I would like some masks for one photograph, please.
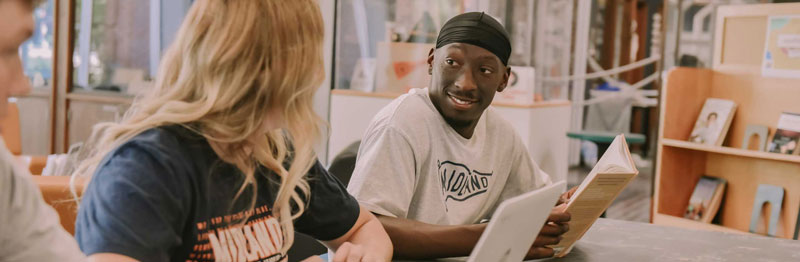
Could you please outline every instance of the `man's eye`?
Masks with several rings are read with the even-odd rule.
[[[481,68],[480,71],[485,74],[491,74],[493,73],[492,69],[486,68]]]
[[[452,59],[447,59],[446,58],[445,63],[449,65],[454,65],[455,63],[456,62]]]

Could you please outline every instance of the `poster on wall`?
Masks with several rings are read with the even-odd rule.
[[[768,21],[765,48],[762,65],[762,76],[775,77],[800,78],[800,16],[769,16]]]
[[[397,93],[402,94],[407,92],[412,88],[424,88],[429,84],[430,78],[428,71],[427,59],[430,50],[435,46],[434,44],[414,43],[380,42],[377,45],[377,51],[375,81],[375,92]]]

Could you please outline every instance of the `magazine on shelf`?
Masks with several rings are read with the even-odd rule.
[[[710,145],[721,146],[724,140],[737,106],[735,102],[729,100],[714,98],[708,98],[705,103],[696,121],[688,141]]]
[[[788,154],[797,154],[798,143],[800,143],[800,114],[784,112],[780,117],[775,134],[769,144],[767,151],[775,153]]]
[[[692,194],[684,214],[684,218],[690,219],[707,223],[711,223],[716,214],[719,209],[725,189],[726,183],[725,179],[707,176],[702,176],[697,183]]]

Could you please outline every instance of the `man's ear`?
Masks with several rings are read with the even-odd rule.
[[[429,51],[428,60],[427,58],[428,70],[428,74],[431,75],[432,75],[432,65],[434,58],[434,54],[435,48],[431,48]]]
[[[503,80],[499,87],[498,88],[497,92],[502,92],[507,86],[510,74],[511,74],[510,69],[511,71],[511,67],[506,65],[505,70],[503,77]]]

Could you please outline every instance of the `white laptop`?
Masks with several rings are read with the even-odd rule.
[[[523,260],[539,232],[545,224],[550,213],[565,187],[565,181],[561,181],[539,189],[508,199],[501,203],[493,215],[486,229],[468,258],[467,262],[483,262],[487,261],[508,262],[518,262]]]

